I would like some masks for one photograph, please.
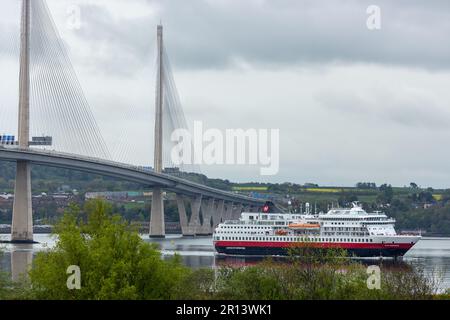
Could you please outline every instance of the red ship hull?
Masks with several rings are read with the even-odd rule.
[[[403,256],[415,243],[304,243],[282,242],[268,242],[246,241],[215,241],[214,245],[217,252],[221,254],[238,255],[256,255],[260,256],[269,255],[289,255],[291,249],[297,247],[305,247],[321,249],[342,249],[346,250],[349,256],[368,257],[396,257]]]

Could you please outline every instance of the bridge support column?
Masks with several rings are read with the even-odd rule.
[[[22,0],[21,25],[20,60],[19,93],[18,132],[18,146],[26,149],[29,145],[29,123],[30,115],[29,94],[30,82],[29,63],[30,17],[30,0]],[[32,209],[31,179],[30,168],[30,163],[23,161],[17,161],[14,204],[13,205],[13,215],[11,233],[11,242],[33,242]]]
[[[222,220],[224,215],[224,207],[225,201],[223,200],[218,200],[217,206],[215,210],[215,212],[213,212],[213,227],[212,225],[213,231]]]
[[[201,226],[200,221],[200,210],[202,202],[202,195],[198,195],[193,199],[191,199],[191,216],[189,222],[189,235],[193,235],[194,236],[198,233]]]
[[[15,193],[13,207],[13,216],[11,232],[11,242],[33,242],[32,206],[30,162],[18,161],[16,170]]]
[[[180,224],[182,233],[183,236],[192,235],[194,235],[189,233],[189,231],[188,218],[186,212],[186,208],[183,195],[177,194],[176,193],[176,198],[179,215]]]
[[[198,231],[197,230],[197,235],[211,235],[212,233],[211,219],[213,215],[215,198],[210,198],[207,202],[203,202],[201,208],[203,220],[203,222]]]
[[[228,202],[226,205],[226,209],[223,215],[223,221],[227,220],[231,220],[232,218],[233,213],[232,215],[234,205],[233,202]]]
[[[165,236],[164,210],[164,206],[163,199],[162,189],[158,187],[153,188],[152,197],[151,211],[150,224],[150,229],[149,236],[156,238],[164,238]]]
[[[157,30],[158,65],[155,102],[155,129],[154,160],[154,170],[157,174],[162,172],[162,148],[163,141],[162,137],[163,131],[163,123],[162,119],[163,113],[163,65],[162,61],[163,57],[163,41],[162,26],[158,25]],[[164,211],[164,207],[161,188],[157,187],[153,189],[150,226],[150,237],[165,237]]]
[[[243,206],[240,202],[239,205],[238,203],[232,212],[232,219],[235,220],[239,219],[240,215],[242,211]]]

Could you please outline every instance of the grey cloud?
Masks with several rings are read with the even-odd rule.
[[[79,38],[94,48],[101,46],[110,53],[106,57],[93,57],[95,63],[111,64],[116,59],[118,66],[112,71],[129,72],[141,67],[152,54],[155,36],[155,26],[161,18],[165,27],[165,43],[172,61],[177,68],[194,69],[212,69],[233,67],[236,60],[242,60],[254,65],[269,67],[288,67],[293,64],[315,64],[320,65],[332,62],[352,63],[357,62],[407,66],[433,69],[450,68],[450,44],[447,39],[450,32],[450,1],[436,1],[424,3],[420,1],[396,1],[380,0],[375,3],[381,8],[381,30],[369,31],[366,26],[366,8],[374,3],[368,0],[334,1],[316,0],[292,1],[212,1],[198,0],[182,1],[170,0],[165,1],[148,1],[149,5],[157,4],[161,9],[158,16],[150,16],[133,19],[114,20],[104,7],[95,5],[82,6],[84,27],[78,32]]]
[[[153,55],[154,37],[154,21],[149,17],[137,18],[119,21],[115,21],[108,11],[104,7],[91,4],[89,5],[81,5],[82,25],[80,29],[75,31],[75,35],[81,40],[87,42],[93,54],[89,60],[85,62],[98,71],[108,73],[118,73],[124,75],[131,75],[144,65],[149,65],[149,60]]]
[[[376,1],[381,8],[381,31],[369,31],[366,27],[366,9],[373,1],[267,1],[260,5],[255,5],[250,2],[242,2],[231,1],[229,6],[217,5],[206,5],[204,1],[166,1],[163,6],[163,19],[166,23],[169,36],[167,40],[174,62],[180,66],[190,68],[215,68],[230,65],[235,57],[239,57],[249,62],[268,65],[315,63],[319,64],[337,61],[351,62],[368,62],[421,67],[433,69],[450,66],[450,45],[447,40],[450,29],[450,2],[428,2],[427,10],[420,1]]]
[[[450,125],[450,113],[443,107],[438,106],[436,102],[430,98],[417,93],[399,92],[395,93],[387,91],[381,92],[373,92],[369,94],[358,92],[351,93],[345,92],[336,92],[329,91],[316,93],[316,99],[320,105],[328,110],[338,113],[343,116],[362,117],[369,121],[376,119],[380,121],[387,121],[399,125],[415,128],[424,128],[432,130],[441,129],[447,129]]]

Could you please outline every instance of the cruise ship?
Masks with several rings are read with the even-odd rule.
[[[244,212],[238,220],[228,220],[219,224],[213,234],[213,240],[216,251],[220,254],[235,255],[288,255],[291,247],[302,246],[325,249],[332,248],[345,249],[349,256],[368,257],[401,257],[420,240],[421,236],[417,235],[398,235],[394,228],[395,220],[378,211],[371,213],[366,212],[358,203],[353,203],[353,208],[333,208],[325,213],[311,214],[307,210],[307,214],[286,213]]]

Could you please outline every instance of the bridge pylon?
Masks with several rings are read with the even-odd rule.
[[[30,0],[22,0],[21,25],[20,56],[19,96],[18,136],[19,143],[19,147],[26,148],[29,146],[29,130],[30,108],[29,104],[30,88],[30,76],[29,69],[30,63],[29,59],[30,45]],[[32,200],[31,185],[31,166],[29,162],[25,161],[17,161],[12,225],[11,232],[11,242],[33,242]]]
[[[154,157],[154,169],[156,173],[162,173],[162,165],[163,121],[162,117],[163,115],[163,99],[164,95],[163,80],[164,75],[163,72],[163,30],[162,25],[157,25],[157,77],[156,86],[155,109],[155,134]],[[161,188],[154,186],[153,191],[151,209],[149,237],[165,237],[164,208],[163,196]]]

